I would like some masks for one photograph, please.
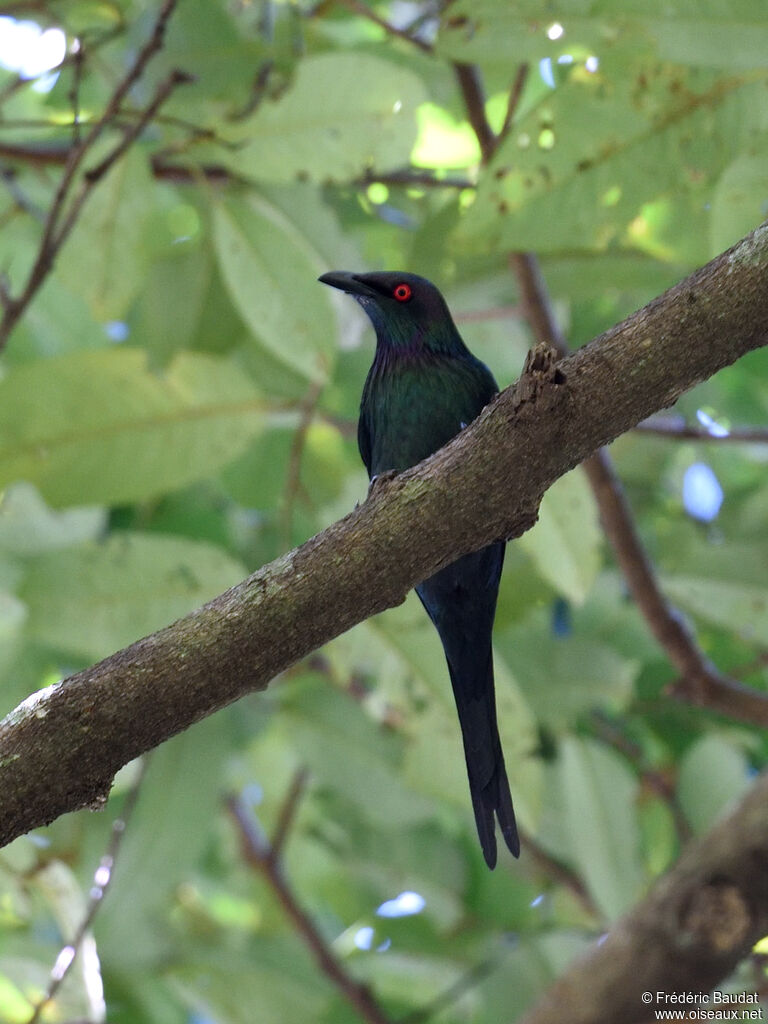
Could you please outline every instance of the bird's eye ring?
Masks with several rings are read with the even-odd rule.
[[[406,283],[400,283],[395,288],[393,294],[396,299],[401,302],[406,302],[412,297],[412,288]]]

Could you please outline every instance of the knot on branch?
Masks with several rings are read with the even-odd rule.
[[[694,893],[682,917],[682,934],[691,942],[705,947],[714,956],[726,955],[738,949],[749,935],[751,923],[751,914],[747,903],[738,887],[730,882],[720,881],[711,883]]]
[[[528,352],[522,374],[517,384],[514,400],[515,412],[526,404],[536,402],[539,397],[548,392],[554,395],[554,390],[566,384],[568,378],[557,364],[559,357],[557,350],[547,342],[540,342]]]

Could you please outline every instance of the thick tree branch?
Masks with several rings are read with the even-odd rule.
[[[584,469],[592,488],[598,507],[603,528],[632,595],[653,634],[681,676],[672,691],[676,697],[752,724],[768,728],[768,695],[752,689],[720,673],[699,648],[691,631],[681,615],[666,599],[636,529],[632,515],[608,451],[600,450],[584,462]],[[568,349],[556,323],[536,259],[530,254],[517,253],[510,258],[521,288],[521,300],[536,340],[553,345],[561,356],[567,355]],[[690,303],[697,301],[691,292]]]
[[[656,993],[688,991],[705,994],[730,972],[768,930],[768,775],[762,776],[735,810],[706,835],[688,846],[673,869],[657,881],[647,896],[583,956],[576,961],[519,1024],[561,1024],[565,1016],[570,1024],[638,1024],[653,1018],[653,1010],[671,1008],[656,1002]],[[652,1001],[644,1002],[641,995],[651,992]]]
[[[517,537],[534,523],[541,496],[557,478],[653,412],[672,405],[683,392],[768,341],[768,223],[633,316],[553,367],[536,358],[519,382],[499,395],[475,422],[431,458],[376,488],[367,501],[341,520],[190,615],[60,683],[29,697],[0,724],[0,844],[71,810],[103,801],[118,767],[247,692],[265,688],[272,677],[352,625],[402,601],[411,587],[460,555],[503,537]]]

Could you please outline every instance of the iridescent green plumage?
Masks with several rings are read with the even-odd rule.
[[[377,334],[376,354],[364,386],[358,429],[359,450],[371,478],[388,470],[402,471],[432,454],[472,421],[498,390],[491,372],[465,347],[440,292],[426,279],[407,273],[355,274],[332,272],[319,279],[354,296],[371,319]],[[496,543],[454,562],[415,588],[440,636],[444,648],[460,720],[473,807],[484,856],[490,868],[496,864],[495,814],[510,852],[519,856],[519,842],[496,720],[491,637],[504,551],[504,543]]]

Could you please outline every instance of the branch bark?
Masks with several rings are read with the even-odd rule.
[[[675,866],[655,884],[648,895],[583,956],[577,959],[519,1024],[560,1024],[566,1018],[570,1024],[639,1024],[653,1018],[654,1009],[671,1009],[656,998],[658,993],[708,993],[719,980],[728,975],[768,929],[768,779],[765,773],[732,813],[707,834],[688,846]]]
[[[266,688],[270,679],[326,641],[376,613],[401,602],[412,586],[459,556],[500,538],[517,537],[534,523],[541,496],[557,478],[653,412],[671,405],[684,391],[768,341],[768,223],[633,316],[555,366],[540,347],[519,382],[502,393],[473,424],[428,460],[377,487],[369,500],[340,521],[186,617],[64,681],[31,696],[0,723],[0,844],[69,811],[103,802],[118,767],[247,692]]]

